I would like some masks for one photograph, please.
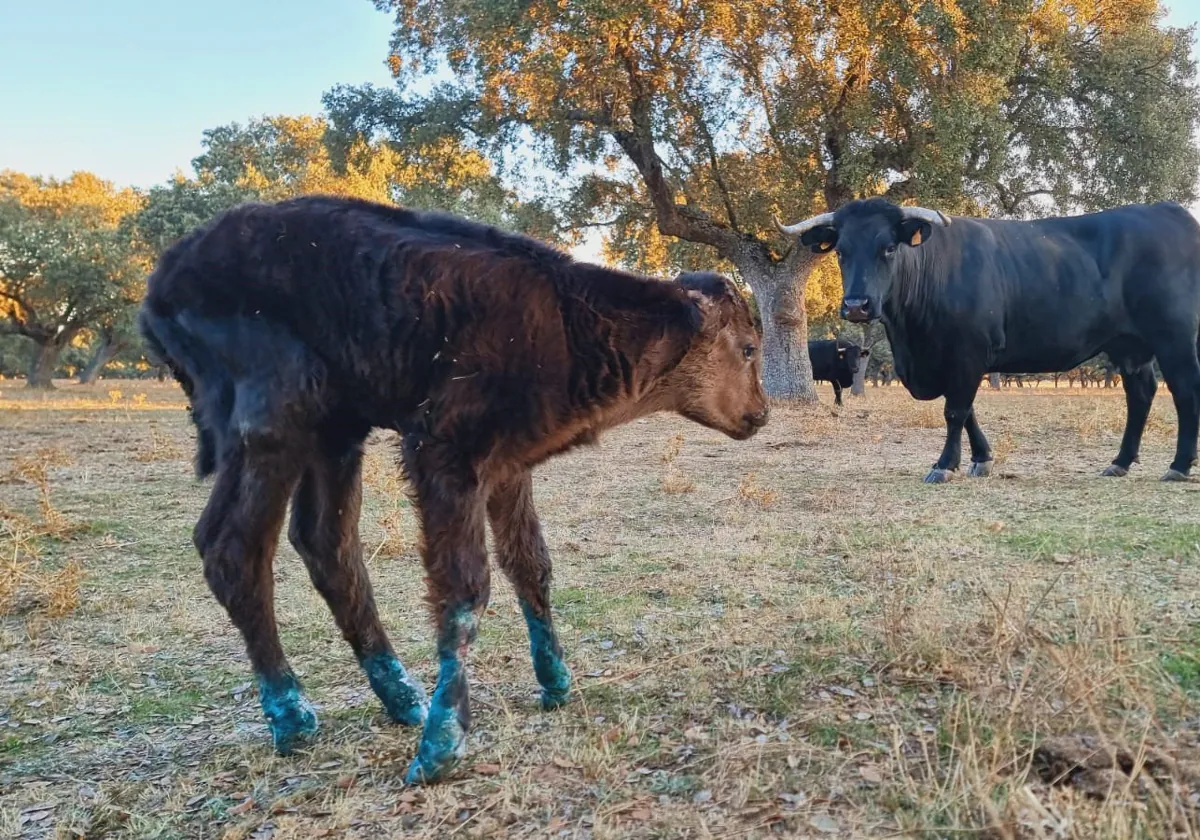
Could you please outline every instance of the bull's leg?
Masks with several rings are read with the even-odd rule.
[[[840,406],[843,404],[842,397],[842,386],[836,381],[832,382],[835,395],[835,405]]]
[[[949,481],[953,473],[958,470],[961,460],[961,442],[964,429],[972,413],[972,404],[981,379],[978,375],[969,380],[974,384],[947,391],[945,401],[944,414],[947,430],[947,435],[943,450],[939,459],[924,479],[926,483],[943,483]]]
[[[972,405],[965,424],[968,441],[970,446],[972,463],[968,470],[968,475],[974,477],[986,477],[991,475],[993,463],[993,455],[990,445],[977,421],[976,414]]]
[[[404,725],[421,725],[427,716],[425,688],[408,674],[395,655],[378,615],[369,576],[364,563],[358,528],[361,506],[361,440],[331,442],[310,462],[293,497],[289,539],[305,563],[313,583],[327,603],[342,634],[352,648],[373,689],[392,719]]]
[[[1178,428],[1176,454],[1171,466],[1161,479],[1165,481],[1185,481],[1197,456],[1197,437],[1200,430],[1200,365],[1194,344],[1190,342],[1186,346],[1169,353],[1156,354],[1165,379],[1171,392],[1178,416]]]
[[[553,627],[550,605],[551,559],[542,535],[532,496],[531,474],[526,472],[516,478],[493,489],[488,502],[488,512],[494,537],[498,563],[513,585],[528,627],[532,660],[537,679],[542,688],[541,702],[544,708],[553,708],[567,703],[571,682],[571,675],[565,661],[563,650]]]
[[[478,616],[486,606],[491,589],[486,552],[485,494],[472,470],[444,451],[435,451],[431,444],[406,446],[406,469],[415,487],[423,538],[423,557],[429,589],[428,598],[437,624],[438,682],[431,701],[418,752],[407,772],[406,782],[416,784],[440,781],[451,771],[466,754],[466,735],[470,721],[466,656],[477,634]]]
[[[289,494],[299,469],[300,460],[292,453],[274,449],[265,452],[243,444],[224,457],[210,499],[194,530],[194,543],[203,559],[205,576],[209,586],[243,636],[258,685],[261,706],[268,722],[276,750],[283,755],[290,753],[304,737],[317,731],[317,719],[286,659],[280,644],[274,612],[272,562]]]
[[[1151,364],[1144,364],[1136,367],[1123,367],[1122,383],[1125,391],[1127,411],[1127,419],[1119,451],[1111,464],[1103,470],[1102,475],[1120,477],[1127,475],[1132,464],[1138,461],[1141,441],[1145,426],[1157,388],[1157,384]]]

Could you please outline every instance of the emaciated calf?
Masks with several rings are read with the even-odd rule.
[[[276,748],[285,755],[317,728],[316,717],[281,649],[273,607],[272,560],[289,498],[293,506],[288,534],[390,717],[425,728],[407,779],[412,783],[442,779],[464,755],[469,717],[466,657],[490,592],[484,527],[492,526],[498,564],[515,587],[529,630],[534,670],[547,708],[566,702],[571,679],[550,615],[551,562],[533,503],[531,470],[551,456],[592,441],[605,429],[654,412],[669,410],[740,440],[751,437],[766,421],[769,407],[760,383],[759,340],[744,298],[719,274],[687,274],[670,283],[582,263],[537,241],[454,217],[331,197],[303,197],[272,205],[250,204],[233,209],[169,248],[151,277],[138,322],[148,346],[183,385],[198,432],[197,472],[217,479],[193,535],[210,587],[244,637]],[[421,524],[429,603],[437,626],[438,680],[431,702],[395,656],[376,609],[358,533],[363,442],[371,428],[393,428],[402,435],[402,459]]]

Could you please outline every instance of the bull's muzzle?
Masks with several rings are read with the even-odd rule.
[[[840,316],[844,319],[856,323],[868,322],[877,316],[872,310],[872,301],[867,298],[844,298],[840,312]]]

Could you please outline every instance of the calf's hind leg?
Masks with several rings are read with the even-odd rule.
[[[261,706],[269,726],[277,753],[288,755],[304,737],[317,731],[317,719],[287,661],[280,644],[274,611],[272,563],[289,493],[296,479],[298,459],[291,453],[276,449],[255,448],[243,442],[223,459],[208,503],[194,530],[194,543],[203,560],[205,576],[209,586],[243,636],[258,686]]]
[[[488,513],[493,532],[498,563],[514,587],[529,631],[531,655],[536,676],[542,688],[541,701],[544,708],[555,708],[567,702],[571,684],[571,675],[565,661],[563,650],[553,627],[550,605],[551,560],[533,503],[531,473],[525,473],[493,489],[488,501]]]
[[[309,462],[293,497],[289,539],[305,563],[313,583],[327,603],[342,634],[352,648],[372,687],[392,719],[404,725],[420,725],[426,718],[426,698],[423,686],[409,675],[395,655],[379,618],[367,569],[364,564],[358,528],[361,506],[361,438],[352,440],[322,441],[321,451]]]

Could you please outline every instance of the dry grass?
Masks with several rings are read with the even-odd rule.
[[[191,478],[192,433],[176,389],[137,385],[146,398],[109,397],[103,384],[40,396],[6,388],[0,402],[1,601],[31,572],[60,574],[58,588],[80,600],[73,610],[43,595],[0,622],[0,836],[244,837],[846,837],[1131,838],[1195,836],[1200,788],[1196,722],[1200,714],[1200,509],[1197,485],[1163,486],[1155,480],[1171,459],[1174,418],[1165,390],[1156,401],[1140,465],[1127,480],[1096,477],[1117,449],[1125,407],[1120,392],[1046,388],[980,393],[978,415],[999,456],[995,478],[930,488],[920,481],[942,443],[941,404],[913,402],[900,388],[870,389],[840,412],[778,408],[760,436],[741,444],[673,418],[651,418],[609,434],[600,448],[573,454],[537,471],[535,490],[555,562],[554,610],[577,682],[577,697],[561,712],[539,712],[518,605],[500,578],[471,660],[475,716],[470,759],[449,785],[408,790],[400,782],[417,734],[388,724],[297,559],[285,544],[276,567],[278,612],[286,649],[322,714],[322,734],[310,750],[285,760],[271,754],[240,640],[205,588],[189,534],[209,489]],[[369,443],[362,530],[380,608],[400,657],[429,685],[436,672],[412,517],[388,438]]]

